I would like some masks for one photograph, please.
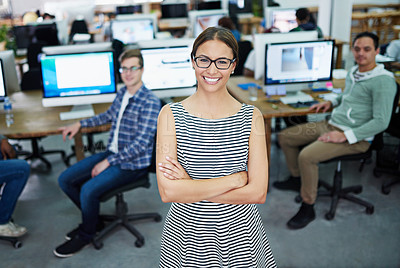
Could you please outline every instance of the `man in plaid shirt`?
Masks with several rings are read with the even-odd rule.
[[[54,254],[58,257],[70,257],[90,243],[97,231],[104,227],[104,223],[98,220],[100,206],[99,197],[110,190],[128,183],[146,172],[149,165],[150,165],[157,124],[157,119],[161,106],[160,100],[144,86],[142,81],[143,67],[143,58],[139,49],[125,51],[120,57],[121,68],[119,70],[125,87],[118,91],[115,99],[110,107],[106,112],[62,128],[64,141],[68,135],[71,140],[81,127],[91,127],[111,123],[111,129],[106,152],[98,153],[82,160],[65,170],[59,177],[59,186],[81,211],[82,215],[82,223],[66,235],[67,241],[54,250]]]

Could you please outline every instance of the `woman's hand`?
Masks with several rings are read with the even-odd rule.
[[[173,180],[189,180],[191,179],[184,168],[180,165],[178,161],[168,156],[166,156],[166,162],[159,163],[158,165],[160,170],[166,178]]]

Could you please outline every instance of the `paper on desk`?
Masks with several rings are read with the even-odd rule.
[[[289,96],[281,97],[280,100],[282,103],[287,104],[292,104],[300,102],[309,102],[314,100],[312,96],[308,95],[309,94],[301,93],[299,91],[299,93],[293,96]]]

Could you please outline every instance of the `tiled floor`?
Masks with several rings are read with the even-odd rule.
[[[400,185],[394,187],[389,195],[384,195],[379,191],[385,176],[376,179],[372,174],[374,163],[367,165],[361,174],[357,170],[357,163],[344,163],[343,167],[345,184],[363,183],[364,191],[359,195],[375,204],[375,214],[367,215],[362,207],[345,201],[340,202],[336,216],[333,221],[328,221],[323,217],[329,206],[329,198],[320,198],[316,203],[317,219],[301,230],[293,231],[286,228],[286,221],[297,212],[299,205],[294,202],[295,192],[284,192],[271,188],[265,204],[258,205],[278,267],[400,267]],[[158,266],[160,238],[163,224],[150,221],[139,222],[136,226],[146,238],[145,246],[137,249],[134,245],[135,240],[129,232],[120,228],[104,240],[104,247],[98,251],[91,246],[84,249],[75,256],[65,259],[56,258],[52,252],[54,248],[64,241],[64,234],[76,227],[80,220],[79,212],[58,187],[57,180],[58,176],[65,166],[58,155],[48,157],[53,163],[53,170],[48,173],[32,170],[32,174],[15,210],[14,218],[17,223],[26,226],[30,232],[21,239],[23,246],[19,249],[14,249],[10,243],[0,240],[0,267],[113,267],[136,267],[145,268]],[[126,196],[130,209],[140,212],[159,212],[164,218],[170,205],[161,202],[153,174],[151,189],[139,189],[129,192]],[[282,153],[274,145],[272,149],[270,182],[283,179],[288,175]],[[58,135],[41,140],[47,149],[56,148],[65,148],[70,150],[70,143],[64,143]],[[320,168],[321,178],[331,181],[333,175],[334,165],[325,165]],[[103,212],[113,212],[114,200],[106,203],[102,208]]]

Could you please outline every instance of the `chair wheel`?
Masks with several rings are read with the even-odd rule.
[[[373,214],[374,212],[374,207],[367,207],[366,209],[366,213],[369,214]]]
[[[135,246],[139,248],[143,246],[144,245],[144,241],[138,240],[135,241]]]
[[[22,247],[22,242],[18,241],[17,241],[13,242],[14,249],[15,247],[17,249]]]
[[[95,249],[99,250],[103,247],[103,243],[101,242],[93,242],[93,245]]]
[[[374,167],[373,173],[375,177],[381,177],[382,173],[380,172],[375,168]]]
[[[300,195],[297,195],[295,198],[295,202],[298,203],[302,202],[302,199]]]
[[[154,219],[156,222],[160,222],[162,219],[163,218],[159,215],[154,218]]]
[[[332,220],[334,218],[335,214],[330,212],[329,212],[325,214],[325,218],[328,220]]]
[[[390,189],[384,186],[382,186],[381,189],[382,193],[386,195],[388,195],[390,193]]]

